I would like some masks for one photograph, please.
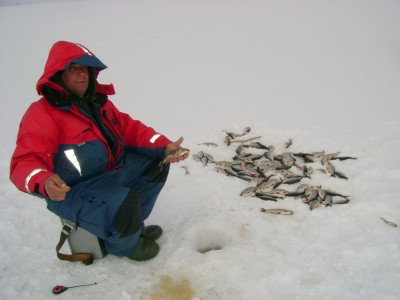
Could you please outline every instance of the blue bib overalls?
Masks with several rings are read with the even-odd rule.
[[[135,153],[128,153],[125,158],[125,162],[112,170],[72,186],[64,201],[55,201],[47,200],[47,208],[60,217],[72,221],[78,226],[92,233],[104,241],[105,248],[108,253],[119,256],[128,256],[136,250],[139,236],[143,228],[143,223],[151,213],[157,198],[166,181],[169,170],[169,164],[160,167],[161,158],[155,158]]]

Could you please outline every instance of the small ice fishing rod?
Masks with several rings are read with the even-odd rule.
[[[52,290],[53,294],[57,295],[62,293],[69,289],[79,287],[95,285],[98,283],[96,282],[94,282],[94,283],[82,285],[78,285],[69,287],[60,285],[56,285]]]

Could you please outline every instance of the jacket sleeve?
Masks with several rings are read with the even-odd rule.
[[[21,121],[16,144],[16,148],[11,159],[10,170],[10,178],[17,188],[22,191],[28,193],[41,197],[47,197],[44,187],[44,183],[49,176],[52,175],[53,163],[53,157],[57,147],[56,141],[58,134],[55,126],[54,121],[38,102],[30,106]]]
[[[109,101],[112,108],[117,117],[117,125],[122,136],[125,142],[128,151],[133,151],[137,152],[154,157],[165,157],[165,148],[171,141],[167,137],[141,122],[141,121],[133,119],[131,116],[125,113],[121,112]]]

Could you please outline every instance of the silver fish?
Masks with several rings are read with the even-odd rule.
[[[201,159],[202,164],[203,162],[203,166],[205,166],[210,162],[208,158],[206,157],[208,156],[202,156]]]
[[[341,197],[345,199],[347,199],[350,197],[330,190],[326,190],[326,192],[328,195]]]
[[[321,204],[321,201],[317,200],[319,199],[314,199],[316,200],[313,200],[309,202],[309,206],[310,210],[313,210],[319,208]]]
[[[291,154],[286,152],[282,154],[282,163],[287,167],[291,167],[295,165],[295,160]]]
[[[325,190],[324,190],[319,187],[318,190],[318,195],[322,202],[324,200],[327,194]]]
[[[288,215],[293,215],[294,213],[293,211],[285,209],[278,208],[272,209],[268,209],[260,208],[260,212],[268,213],[271,214]]]
[[[276,195],[280,196],[284,196],[289,193],[290,193],[289,191],[282,189],[275,189],[271,190],[265,193],[268,195],[276,196]]]
[[[324,160],[328,161],[336,158],[340,153],[341,152],[337,152],[333,153],[327,154],[323,156],[322,160]]]
[[[327,194],[326,193],[323,203],[327,206],[332,206],[333,200],[332,196]]]
[[[296,188],[297,193],[298,192],[303,192],[304,194],[305,189],[309,187],[307,184],[302,184],[300,185]]]
[[[331,174],[331,176],[334,176],[335,172],[335,167],[328,161],[324,161],[326,160],[322,161],[322,163],[325,167],[327,171],[327,172]]]
[[[332,204],[336,205],[337,204],[346,204],[351,200],[348,198],[344,199],[338,200],[333,199]]]
[[[334,174],[336,177],[340,177],[339,178],[348,180],[348,178],[344,173],[337,171],[336,170]]]
[[[208,153],[203,152],[205,153],[203,154],[206,158],[207,156],[208,161],[212,163],[213,161],[214,163],[214,158]]]
[[[389,221],[381,217],[382,220],[387,224],[392,227],[396,227],[394,228],[398,227],[396,223]]]
[[[257,185],[257,191],[260,191],[269,189],[273,189],[280,185],[281,183],[281,181],[277,179],[273,178],[271,178],[266,181],[267,182],[262,182],[261,184]]]
[[[292,144],[293,140],[291,137],[288,141],[289,142],[286,142],[284,146],[285,148],[289,148]]]
[[[201,162],[201,157],[197,154],[193,154],[192,157],[195,161],[200,162]]]
[[[211,142],[204,142],[197,145],[203,145],[208,146],[215,147],[219,146],[215,143]]]
[[[310,193],[307,197],[307,201],[310,202],[316,200],[318,197],[318,191],[314,189],[312,189]]]
[[[343,157],[336,157],[332,159],[337,159],[342,161],[343,160],[351,159],[354,160],[358,158],[354,157],[345,156]]]
[[[217,161],[219,162],[215,162],[214,161],[215,165],[223,167],[228,167],[232,166],[232,162],[226,161]]]
[[[245,197],[251,196],[255,196],[255,192],[256,188],[254,187],[249,187],[247,188],[241,192],[240,196]]]
[[[262,200],[267,201],[272,201],[277,202],[277,201],[279,198],[274,197],[266,195],[261,195],[256,193],[255,197],[256,197]]]
[[[226,172],[226,168],[218,166],[217,165],[214,169],[219,173],[223,174],[227,176],[228,176],[230,175]]]
[[[239,145],[236,149],[235,153],[236,152],[239,156],[240,155],[244,154],[244,146],[243,145]]]
[[[190,150],[186,148],[181,147],[177,149],[168,154],[163,161],[161,161],[159,165],[161,166],[165,164],[169,163],[169,159],[174,156],[183,156],[187,154],[189,154]]]
[[[309,176],[313,173],[313,169],[312,167],[308,167],[305,165],[303,165],[302,170],[303,176],[309,178],[311,177]]]
[[[245,127],[243,131],[242,135],[244,135],[250,132],[251,130],[251,128],[249,127]]]
[[[185,175],[189,175],[190,174],[189,169],[187,166],[182,166],[182,167],[185,171]]]
[[[272,151],[267,151],[264,153],[264,157],[271,161],[274,161],[274,155],[270,152]]]
[[[303,176],[290,176],[292,177],[288,177],[283,180],[282,184],[292,184],[300,182],[303,178]]]
[[[233,140],[232,143],[234,142],[237,143],[244,143],[258,139],[262,138],[260,137],[262,136],[258,136],[256,137],[249,138],[247,139],[237,140]]]

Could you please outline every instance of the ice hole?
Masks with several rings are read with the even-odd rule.
[[[206,228],[200,228],[194,231],[193,238],[196,251],[203,254],[207,253],[211,251],[221,250],[229,243],[230,239],[229,234],[225,231],[220,228],[210,227]]]

